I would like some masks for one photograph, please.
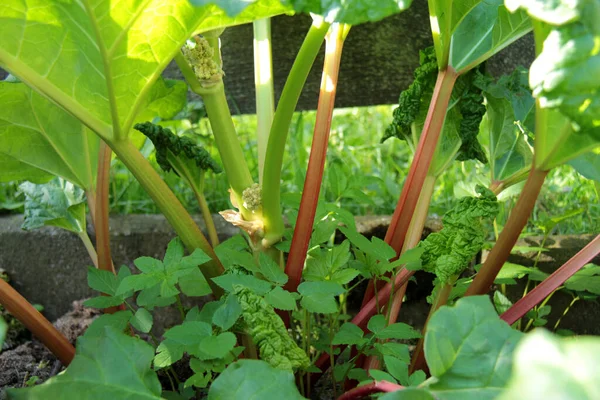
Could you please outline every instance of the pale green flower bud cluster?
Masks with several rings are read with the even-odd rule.
[[[242,198],[244,207],[250,211],[255,211],[259,210],[262,205],[262,190],[259,184],[255,183],[253,185],[245,189],[242,194]]]
[[[203,86],[211,86],[221,81],[224,73],[221,67],[214,59],[214,50],[205,38],[197,36],[194,38],[194,42],[188,42],[182,49],[183,55],[192,68],[197,78]]]

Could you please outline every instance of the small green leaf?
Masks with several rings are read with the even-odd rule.
[[[90,266],[89,265],[88,270],[87,281],[90,288],[102,293],[110,295],[115,295],[118,285],[118,278],[112,272],[103,270]]]
[[[345,290],[342,286],[336,283],[332,282],[302,282],[298,287],[298,293],[304,296],[309,296],[317,294],[324,295],[332,295],[334,296],[344,294]]]
[[[164,267],[163,262],[160,261],[151,257],[141,257],[134,260],[134,265],[141,271],[147,274],[158,272],[164,272]]]
[[[199,312],[196,306],[186,315],[186,321],[198,321],[205,322],[211,325],[216,310],[220,308],[222,304],[222,300],[220,301],[213,301],[205,304]]]
[[[220,307],[215,310],[212,320],[213,323],[219,327],[224,330],[228,330],[234,325],[241,315],[242,309],[235,295],[228,295],[224,303]]]
[[[201,341],[212,334],[212,329],[210,324],[204,322],[192,321],[188,321],[167,330],[164,335],[165,339],[157,348],[157,353],[154,359],[154,365],[155,369],[167,367],[180,360],[185,352],[195,355],[198,353],[198,347]]]
[[[372,316],[367,325],[368,330],[375,334],[379,333],[380,332],[385,328],[387,323],[386,322],[385,316],[380,314],[379,314]]]
[[[239,285],[247,288],[260,295],[264,295],[272,289],[272,284],[249,275],[231,274],[225,274],[212,279],[216,284],[228,292],[233,292],[234,290],[233,285]]]
[[[338,312],[338,305],[335,299],[332,295],[324,294],[313,294],[309,296],[303,296],[301,300],[301,306],[308,311],[313,313],[332,314]]]
[[[354,324],[349,322],[342,324],[339,330],[335,335],[332,341],[332,345],[343,345],[341,344],[350,345],[356,345],[362,342],[364,334],[363,330]]]
[[[499,315],[500,315],[507,311],[513,304],[505,295],[498,291],[495,291],[494,294],[493,298],[494,306]]]
[[[130,319],[133,315],[131,311],[119,311],[113,314],[104,314],[99,317],[90,325],[86,331],[85,336],[89,337],[96,336],[101,336],[105,334],[105,327],[111,327],[120,332],[123,332],[128,327]]]
[[[285,371],[273,368],[267,362],[256,360],[240,360],[230,365],[212,384],[208,396],[208,400],[224,400],[258,398],[262,400],[278,400],[282,399],[291,400],[297,400],[304,399],[300,394],[296,386],[294,376],[291,371]]]
[[[201,360],[208,359],[222,358],[232,351],[236,343],[236,338],[234,334],[230,332],[224,332],[217,336],[208,336],[201,341],[198,348],[200,354],[196,354]]]
[[[375,347],[383,357],[387,355],[399,359],[404,362],[410,363],[410,355],[408,345],[400,343],[390,342],[383,343],[375,343]]]
[[[296,300],[292,294],[278,286],[265,295],[265,300],[272,306],[277,309],[289,311],[295,311],[297,308]]]
[[[401,385],[405,386],[409,385],[408,363],[405,362],[397,358],[390,356],[384,356],[384,363],[387,370]]]
[[[134,328],[141,332],[146,333],[150,332],[152,328],[153,322],[153,315],[144,308],[138,308],[135,314],[130,321]]]
[[[164,257],[163,262],[165,266],[169,266],[175,264],[180,263],[184,256],[184,246],[182,241],[177,237],[170,241],[167,247]],[[141,270],[139,266],[137,267]]]
[[[413,339],[420,338],[421,334],[408,325],[404,323],[395,323],[382,329],[375,333],[375,336],[380,339],[396,339],[400,340],[407,339]]]
[[[276,262],[263,252],[261,252],[259,256],[260,271],[266,279],[273,283],[277,285],[284,285],[288,280],[288,278],[284,271],[282,270]]]
[[[390,374],[386,372],[380,370],[374,369],[370,369],[369,371],[369,375],[374,379],[377,381],[387,381],[393,383],[397,383],[397,380]]]
[[[193,268],[188,270],[189,272],[179,278],[178,283],[181,290],[186,296],[192,297],[196,297],[205,296],[211,294],[212,290],[209,285],[206,279],[199,268]]]
[[[122,297],[106,296],[98,296],[84,301],[83,305],[87,307],[103,309],[106,308],[118,306],[124,303],[124,299]]]

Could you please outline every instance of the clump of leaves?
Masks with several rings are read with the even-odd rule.
[[[478,140],[479,126],[486,111],[483,101],[482,89],[476,84],[477,77],[485,67],[481,65],[476,68],[460,76],[454,87],[443,132],[445,137],[438,147],[442,146],[450,148],[456,147],[455,142],[459,142],[458,147],[448,155],[444,154],[444,158],[449,157],[451,162],[453,156],[460,161],[475,159],[485,164],[487,160],[484,150]],[[420,52],[420,65],[414,72],[414,80],[408,88],[399,95],[399,107],[394,110],[393,120],[382,138],[382,142],[392,137],[407,141],[411,147],[415,148],[425,121],[432,96],[438,73],[438,66],[434,48],[430,47]]]
[[[399,106],[393,111],[393,121],[386,130],[382,142],[391,137],[396,137],[400,139],[405,139],[411,136],[412,132],[412,125],[421,111],[421,107],[427,107],[430,99],[426,98],[425,94],[433,91],[438,71],[437,59],[433,46],[420,51],[420,65],[414,71],[414,80],[407,89],[400,94],[399,99]]]
[[[142,133],[150,139],[154,145],[156,150],[156,160],[160,167],[166,172],[173,170],[179,175],[181,174],[173,161],[178,158],[194,163],[201,171],[211,170],[216,173],[220,173],[222,169],[212,158],[207,150],[197,144],[190,138],[178,136],[169,129],[147,122],[135,124],[134,128]]]
[[[485,239],[485,225],[494,219],[498,212],[499,208],[496,197],[489,189],[479,185],[476,189],[480,197],[465,197],[459,200],[454,208],[446,213],[443,218],[443,229],[439,232],[430,235],[418,246],[424,251],[421,258],[423,270],[436,274],[441,283],[448,283],[451,277],[458,275],[465,269],[476,254],[482,249]]]

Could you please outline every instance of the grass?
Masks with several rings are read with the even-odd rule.
[[[400,193],[402,183],[410,164],[411,154],[405,143],[392,138],[381,145],[380,139],[392,116],[392,105],[335,110],[322,194],[325,201],[338,203],[356,215],[376,215],[392,213]],[[571,166],[563,166],[552,171],[547,180],[527,229],[527,233],[539,233],[550,220],[581,209],[580,213],[561,222],[555,229],[559,234],[584,233],[596,233],[600,231],[600,203],[594,182],[583,178]],[[282,192],[284,200],[292,198],[302,190],[315,118],[315,112],[296,113],[288,141],[288,150],[284,159]],[[477,180],[484,182],[489,173],[485,166],[470,161],[463,163],[455,162],[437,184],[431,207],[430,213],[441,215],[451,207],[457,196],[466,195]],[[111,209],[113,213],[159,213],[153,203],[121,163],[113,159],[111,191]],[[203,112],[196,103],[191,103],[185,113],[186,118],[166,123],[172,129],[195,137],[220,162],[207,118],[201,118],[193,124]],[[256,146],[256,116],[235,116],[235,124],[253,175],[257,181]],[[209,173],[206,180],[206,197],[212,212],[231,208],[228,197],[226,178],[224,174],[216,175]],[[176,175],[161,173],[189,211],[199,213],[193,194]],[[0,184],[0,209],[19,211],[22,200],[14,184]],[[501,226],[516,198],[510,197],[503,201],[502,211],[498,221]],[[141,150],[156,165],[151,143],[146,143]]]

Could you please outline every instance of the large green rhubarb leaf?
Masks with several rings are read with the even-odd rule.
[[[29,179],[38,180],[44,175],[40,170],[59,176],[87,190],[93,187],[97,168],[98,138],[75,118],[65,112],[59,107],[21,83],[0,82],[0,180],[8,180]]]
[[[49,380],[42,385],[24,389],[9,389],[9,397],[16,400],[25,399],[30,400],[45,399],[83,400],[106,399],[122,399],[157,400],[161,399],[161,385],[156,374],[151,368],[151,364],[154,354],[154,349],[148,344],[140,339],[132,337],[110,325],[102,326],[96,324],[95,329],[91,330],[78,340],[76,355],[69,367],[64,373]]]
[[[126,0],[118,2],[106,0],[32,0],[25,2],[18,0],[5,0],[0,5],[0,24],[3,28],[0,38],[0,64],[23,81],[56,102],[101,136],[109,141],[126,138],[138,114],[146,105],[154,83],[185,41],[195,33],[242,23],[278,14],[288,10],[277,0],[262,0],[254,2],[234,18],[228,17],[222,9],[212,4],[195,7],[186,0]]]
[[[311,13],[323,16],[324,20],[329,23],[338,22],[353,25],[369,22],[377,21],[405,10],[411,5],[412,0],[284,0],[283,3],[288,3],[292,4],[295,10],[299,12]]]

